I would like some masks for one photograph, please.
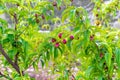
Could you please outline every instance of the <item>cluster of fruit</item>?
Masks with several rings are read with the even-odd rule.
[[[62,39],[60,42],[59,42],[54,38],[51,39],[51,42],[54,43],[56,44],[54,45],[57,49],[60,45],[60,43],[65,44],[67,43],[67,40],[65,39],[63,39],[62,38],[63,33],[59,33],[58,36],[61,40]],[[70,40],[73,40],[75,38],[73,37],[75,36],[71,35],[69,36]]]
[[[35,17],[36,23],[39,23],[40,21],[38,18],[40,15],[43,20],[46,18],[44,17],[46,16],[42,15],[37,14],[36,12]]]
[[[61,7],[57,5],[59,4],[55,1],[54,0],[52,4],[54,7],[58,7],[59,10],[61,10]],[[73,2],[73,0],[69,0],[72,2]]]

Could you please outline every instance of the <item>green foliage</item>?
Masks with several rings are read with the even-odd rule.
[[[52,74],[56,74],[60,75],[55,80],[71,80],[69,79],[76,80],[112,80],[113,77],[117,80],[120,79],[120,45],[119,47],[120,42],[119,38],[120,30],[111,28],[108,24],[110,22],[110,18],[107,17],[108,14],[115,16],[116,12],[119,8],[120,0],[114,0],[109,4],[105,6],[105,4],[100,2],[103,0],[92,0],[95,4],[94,10],[93,12],[96,17],[95,23],[93,26],[90,22],[87,12],[83,7],[79,7],[71,6],[72,0],[57,0],[53,2],[50,2],[46,0],[40,0],[42,1],[36,0],[4,0],[0,2],[0,15],[5,13],[10,16],[10,18],[13,22],[11,27],[9,28],[6,20],[0,18],[0,56],[2,56],[0,60],[2,60],[2,64],[6,67],[8,66],[12,71],[12,72],[5,71],[4,74],[9,74],[7,77],[0,74],[0,76],[4,77],[8,79],[19,80],[32,80],[32,78],[25,72],[28,68],[32,66],[38,71],[38,64],[41,63],[42,67],[49,65],[49,60],[54,64],[48,69],[52,69]],[[51,20],[56,24],[58,20],[61,22],[58,28],[56,28],[52,31],[48,33],[42,33],[38,31],[42,28],[47,28],[52,27],[47,23]],[[54,10],[56,6],[60,11],[61,6],[65,4],[66,8],[62,13],[62,18],[54,18]],[[68,27],[72,27],[75,28],[71,31]],[[73,70],[77,68],[76,72]]]

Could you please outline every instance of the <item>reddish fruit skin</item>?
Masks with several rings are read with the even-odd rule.
[[[56,49],[57,48],[59,47],[59,43],[57,42],[55,45]]]
[[[60,38],[62,38],[62,33],[59,33],[58,36]]]
[[[91,35],[90,38],[91,42],[94,38],[94,35]]]
[[[100,58],[103,58],[104,54],[102,53],[100,53]]]
[[[44,15],[40,16],[43,18],[41,19],[45,19],[45,16]]]
[[[52,38],[52,41],[53,43],[57,41],[56,40],[55,38]]]
[[[64,39],[62,40],[63,44],[66,44],[68,42],[66,41],[68,40]]]
[[[70,39],[73,40],[74,38],[73,34],[72,36],[71,34]]]
[[[90,40],[92,41],[93,40],[93,36],[90,36]]]
[[[57,6],[57,2],[53,2],[53,6]]]
[[[39,19],[36,19],[36,23],[39,23]]]
[[[73,2],[73,0],[69,0],[72,2]]]
[[[96,17],[98,17],[98,14],[96,14]]]
[[[36,19],[38,16],[38,14],[35,14]]]

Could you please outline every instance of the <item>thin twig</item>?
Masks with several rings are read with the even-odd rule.
[[[19,69],[18,62],[18,58],[19,52],[17,52],[16,56],[15,54],[15,58],[14,62],[16,66],[18,66]]]
[[[19,53],[18,50],[15,56],[14,63],[19,69],[18,61],[18,57]],[[14,13],[13,17],[14,15],[15,25],[15,31],[17,31],[17,27],[18,21],[16,13]],[[15,39],[14,40],[16,45],[14,46],[17,47],[18,47],[17,43],[18,37],[15,33]],[[20,72],[20,69],[19,70]]]
[[[8,76],[7,76],[0,72],[0,76],[10,80],[14,80]]]

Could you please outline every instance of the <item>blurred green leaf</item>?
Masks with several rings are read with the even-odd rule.
[[[58,56],[58,48],[54,48],[54,58],[56,59]]]
[[[108,68],[110,69],[111,64],[111,60],[112,56],[110,53],[105,53],[105,58]]]
[[[117,63],[120,69],[120,49],[118,47],[115,51],[115,58]]]

